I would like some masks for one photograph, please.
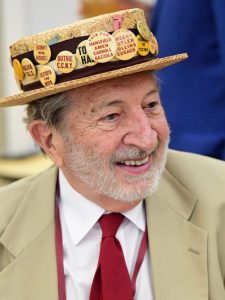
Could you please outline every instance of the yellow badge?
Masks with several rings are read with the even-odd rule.
[[[30,79],[34,79],[36,77],[37,73],[36,69],[32,61],[26,58],[24,58],[21,63],[23,70],[24,73],[26,77]]]
[[[22,81],[24,78],[24,74],[22,66],[18,59],[13,59],[13,62],[12,63],[15,74],[18,80]]]
[[[54,85],[56,81],[56,76],[55,72],[51,67],[47,66],[44,66],[39,69],[39,76],[40,82],[41,82],[44,87],[45,85],[45,87]]]
[[[137,26],[138,31],[143,38],[144,40],[149,41],[151,36],[151,32],[147,25],[145,21],[138,21]]]
[[[137,36],[138,44],[138,51],[139,55],[143,56],[147,56],[149,54],[150,50],[150,42],[143,39],[141,35],[139,35]]]
[[[63,73],[69,73],[73,71],[76,67],[76,59],[74,54],[69,51],[62,51],[57,55],[56,60],[56,65],[59,71],[61,71]]]
[[[113,33],[113,37],[114,37],[117,43],[117,51],[115,57],[120,60],[129,60],[136,56],[137,54],[138,46],[138,42],[136,36],[129,30],[123,29],[119,29],[121,30],[118,30]]]
[[[97,64],[97,62],[96,62],[90,58],[90,57],[87,52],[86,42],[88,42],[85,40],[81,42],[78,46],[76,50],[76,56],[80,63],[86,66],[93,66]]]
[[[96,32],[89,37],[86,44],[88,54],[92,60],[96,61],[94,62],[105,63],[110,61],[113,59],[117,49],[117,45],[115,40],[113,36],[106,32]]]
[[[48,44],[44,42],[40,42],[36,44],[34,48],[34,55],[35,59],[38,63],[43,65],[48,63],[50,61],[51,55],[51,50]]]

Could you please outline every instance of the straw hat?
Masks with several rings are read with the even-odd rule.
[[[71,89],[78,87],[113,78],[130,74],[150,70],[157,70],[181,61],[187,58],[187,54],[185,53],[162,58],[157,58],[158,50],[158,44],[153,34],[147,26],[143,11],[139,9],[131,9],[107,14],[84,20],[21,39],[10,46],[11,60],[17,82],[22,91],[18,94],[0,99],[0,107],[26,104],[35,100]]]

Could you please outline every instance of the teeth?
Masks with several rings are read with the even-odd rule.
[[[134,165],[140,166],[148,162],[149,158],[150,157],[147,157],[142,160],[134,161],[135,160],[126,161],[122,161],[120,162],[126,165],[129,166],[131,165],[132,166],[136,166]]]

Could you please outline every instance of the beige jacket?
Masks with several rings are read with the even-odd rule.
[[[195,155],[178,152],[170,151],[166,168],[162,178],[157,192],[146,200],[152,276],[155,300],[225,300],[225,290],[224,286],[225,278],[225,163]],[[54,199],[57,171],[54,167],[49,169],[40,175],[19,181],[9,186],[0,189],[0,300],[58,300],[54,229]]]

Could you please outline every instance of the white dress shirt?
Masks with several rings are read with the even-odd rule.
[[[105,211],[104,209],[84,197],[73,189],[69,184],[61,171],[59,173],[60,196],[59,203],[63,242],[64,256],[64,268],[67,300],[88,300],[94,275],[97,267],[100,249],[100,244],[102,232],[100,226],[97,221]],[[116,236],[119,240],[121,244],[130,276],[132,277],[141,240],[145,229],[145,212],[143,203],[141,203],[134,208],[124,213],[125,218],[118,230]],[[145,257],[137,278],[136,287],[135,300],[153,300],[153,293],[151,283],[150,264],[149,251],[146,251]]]

